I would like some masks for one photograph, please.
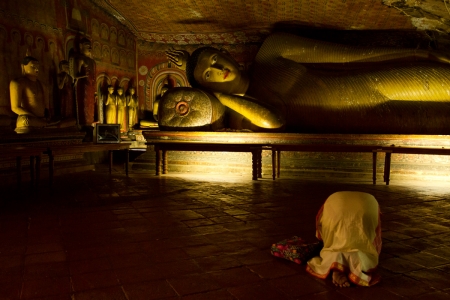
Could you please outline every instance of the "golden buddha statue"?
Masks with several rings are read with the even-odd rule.
[[[123,87],[119,87],[117,90],[117,123],[120,124],[121,131],[124,131],[128,123],[125,119],[126,113],[126,97],[124,93]]]
[[[13,80],[10,83],[10,92],[11,110],[18,115],[15,131],[18,133],[27,133],[34,129],[51,128],[61,128],[75,126],[75,118],[54,122],[50,122],[50,118],[48,108],[45,104],[44,93],[42,85],[38,79],[39,69],[39,63],[37,59],[30,56],[26,56],[22,63],[23,76]]]
[[[108,95],[106,96],[105,107],[106,120],[106,124],[117,124],[117,97],[114,93],[114,86],[110,85],[108,87]]]
[[[234,120],[230,124],[257,131],[281,131],[337,133],[398,133],[421,134],[450,134],[450,66],[448,57],[439,52],[416,49],[373,47],[368,48],[336,44],[302,37],[285,33],[274,33],[266,39],[258,52],[249,72],[241,71],[237,62],[226,52],[210,47],[199,48],[190,55],[186,51],[170,50],[166,52],[168,59],[180,68],[185,69],[191,86],[213,94],[232,113]],[[180,124],[190,124],[186,129],[199,127],[206,124],[194,124],[199,111],[194,114],[186,113],[196,103],[184,101],[189,105],[180,110],[175,109],[186,90],[173,89],[167,92],[159,107],[158,118],[166,120],[163,129],[180,130]],[[164,114],[174,114],[186,120],[172,125]],[[216,113],[210,108],[207,113]]]
[[[23,76],[13,80],[10,83],[10,92],[11,110],[18,115],[16,126],[16,133],[24,133],[29,132],[30,127],[44,128],[48,123],[48,119],[46,117],[46,112],[48,115],[48,109],[45,105],[43,87],[38,79],[39,67],[39,62],[34,58],[30,56],[26,56],[22,62]]]
[[[138,112],[139,106],[138,99],[135,93],[135,89],[134,87],[130,87],[128,91],[129,92],[127,97],[128,117],[128,130],[132,130],[134,126],[138,123]]]

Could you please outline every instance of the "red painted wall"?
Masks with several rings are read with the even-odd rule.
[[[44,87],[47,106],[52,109],[57,98],[56,85],[56,76],[59,71],[59,62],[64,59],[68,61],[70,49],[77,48],[77,39],[85,37],[92,41],[93,51],[93,66],[90,74],[89,83],[85,89],[83,102],[85,107],[80,108],[84,123],[88,125],[98,120],[97,100],[106,90],[99,87],[99,82],[103,79],[110,84],[123,87],[127,91],[128,87],[136,84],[136,38],[128,29],[113,18],[86,0],[69,0],[65,1],[55,0],[42,0],[38,3],[34,0],[3,0],[0,6],[0,114],[10,113],[9,90],[9,82],[13,79],[22,75],[20,63],[27,52],[40,61],[40,70],[39,79]]]

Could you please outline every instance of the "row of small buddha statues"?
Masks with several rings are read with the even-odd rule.
[[[125,95],[123,87],[119,87],[115,90],[114,86],[110,85],[108,87],[108,93],[104,100],[105,110],[105,124],[120,124],[122,132],[127,126],[129,130],[134,127],[138,122],[138,102],[134,87],[130,87],[127,94]]]
[[[56,77],[58,91],[57,96],[50,108],[44,92],[44,88],[38,77],[40,64],[37,59],[27,54],[21,63],[23,75],[10,81],[10,97],[11,111],[3,107],[0,113],[0,126],[9,126],[17,114],[15,132],[20,133],[27,133],[37,129],[80,127],[80,118],[79,113],[85,109],[80,98],[79,83],[84,83],[90,75],[91,45],[89,40],[83,39],[80,44],[80,50],[78,55],[71,56],[68,60],[62,60],[59,64],[59,72]],[[123,87],[118,87],[116,91],[113,86],[108,86],[108,92],[100,97],[101,102],[97,103],[99,111],[105,110],[105,120],[98,120],[110,124],[120,124],[122,131],[133,128],[138,122],[138,102],[134,87],[130,87],[125,95]]]

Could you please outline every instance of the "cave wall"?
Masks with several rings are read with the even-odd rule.
[[[37,58],[40,62],[39,80],[43,83],[46,104],[54,114],[54,110],[59,100],[56,91],[56,76],[60,72],[59,65],[60,60],[68,60],[70,51],[77,47],[77,41],[84,37],[89,39],[92,43],[92,50],[94,63],[91,71],[89,82],[86,86],[84,95],[87,105],[80,110],[89,110],[88,115],[93,117],[91,121],[98,121],[99,98],[107,92],[106,88],[109,83],[117,87],[122,86],[126,92],[129,86],[135,85],[136,77],[136,40],[134,35],[114,18],[97,7],[87,0],[42,0],[38,2],[34,0],[5,0],[0,2],[0,114],[15,115],[10,111],[9,90],[9,82],[13,79],[21,76],[21,62],[27,53]]]

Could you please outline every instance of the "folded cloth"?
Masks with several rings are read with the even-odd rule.
[[[284,258],[299,264],[305,263],[314,256],[319,256],[320,252],[323,247],[323,242],[321,241],[316,242],[312,243],[308,243],[298,236],[294,236],[289,239],[285,239],[279,242],[272,244],[271,250],[271,254],[277,257]]]

